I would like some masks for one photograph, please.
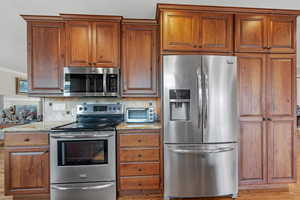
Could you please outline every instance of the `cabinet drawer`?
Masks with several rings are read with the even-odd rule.
[[[120,164],[120,176],[130,176],[155,175],[159,175],[159,163],[144,163],[132,164],[126,163],[128,164]]]
[[[120,189],[123,190],[147,190],[151,189],[153,190],[160,189],[159,178],[158,176],[151,176],[149,177],[121,177],[120,180]]]
[[[47,146],[49,143],[48,134],[46,133],[5,133],[5,146]]]
[[[127,135],[123,134],[125,135],[120,135],[120,147],[151,147],[149,146],[158,147],[159,145],[159,135],[157,134],[137,134]]]
[[[121,149],[120,152],[120,162],[126,162],[143,161],[158,161],[159,159],[159,149]]]

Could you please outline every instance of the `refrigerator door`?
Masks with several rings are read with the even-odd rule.
[[[203,56],[202,59],[203,92],[203,143],[219,143],[234,142],[238,141],[239,120],[237,100],[237,72],[236,57],[228,56]]]
[[[182,198],[222,196],[232,195],[234,198],[238,192],[238,176],[237,157],[238,155],[237,150],[238,148],[237,143],[231,143],[227,144],[189,144],[191,145],[183,144],[179,145],[171,144],[165,144],[165,159],[164,163],[165,167],[164,180],[165,199],[174,198]]]
[[[164,122],[164,143],[202,143],[202,110],[201,69],[201,56],[197,55],[169,55],[163,57],[163,102],[164,110],[163,114]]]

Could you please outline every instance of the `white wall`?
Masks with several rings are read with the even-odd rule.
[[[26,73],[16,72],[18,71],[9,70],[5,68],[1,68],[0,66],[0,95],[11,96],[15,96],[16,94],[16,81],[15,79],[16,77],[25,78],[27,77]]]

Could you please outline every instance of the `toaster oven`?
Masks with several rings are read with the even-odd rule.
[[[155,121],[155,117],[154,108],[152,107],[141,107],[139,108],[127,108],[126,111],[126,122],[131,123],[146,123],[153,122]]]

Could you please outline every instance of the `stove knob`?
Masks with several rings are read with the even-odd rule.
[[[87,111],[87,107],[84,107],[84,111]]]
[[[84,109],[81,107],[79,107],[79,111],[82,111]]]

